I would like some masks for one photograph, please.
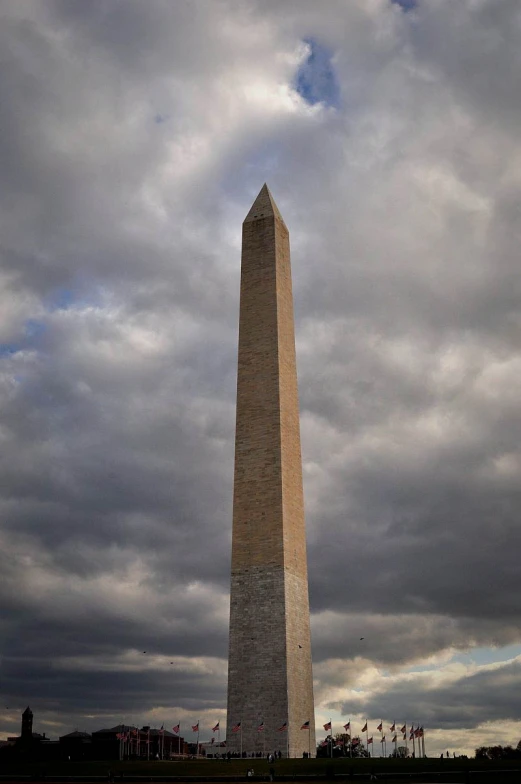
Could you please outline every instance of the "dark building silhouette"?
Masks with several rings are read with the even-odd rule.
[[[25,710],[22,714],[21,733],[21,738],[20,738],[22,742],[28,742],[32,741],[33,735],[33,713],[28,705]]]
[[[88,759],[92,758],[91,752],[92,748],[92,738],[90,734],[76,730],[59,738],[60,750],[60,756],[73,761]]]
[[[59,758],[60,751],[58,741],[51,741],[46,735],[33,732],[33,713],[28,705],[24,712],[22,713],[21,732],[20,736],[9,737],[6,744],[4,744],[0,750],[2,758],[21,759],[29,761],[43,761]]]
[[[121,724],[111,728],[99,730],[91,734],[76,730],[52,741],[43,734],[33,732],[33,714],[28,705],[22,716],[22,728],[21,735],[8,738],[7,742],[0,744],[0,757],[2,761],[12,759],[36,762],[42,762],[60,759],[75,761],[87,760],[160,759],[169,759],[190,754],[189,746],[183,738],[163,729],[154,729],[146,725],[140,729],[133,726]]]
[[[153,729],[147,726],[140,729],[127,725],[121,724],[114,727],[93,732],[91,753],[92,759],[158,759],[169,759],[175,756],[188,753],[188,746],[182,738],[166,730]]]

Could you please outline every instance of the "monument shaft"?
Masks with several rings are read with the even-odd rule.
[[[315,754],[315,740],[307,568],[293,306],[288,230],[265,184],[243,224],[233,515],[227,739],[230,751],[280,751],[299,757],[305,751]],[[240,731],[233,733],[232,728],[240,723]],[[310,730],[300,730],[309,721]],[[288,730],[278,731],[286,722]]]

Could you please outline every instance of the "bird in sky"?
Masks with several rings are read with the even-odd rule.
[[[361,636],[360,640],[364,640],[366,638],[362,637]]]

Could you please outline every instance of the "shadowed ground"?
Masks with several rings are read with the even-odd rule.
[[[255,776],[248,781],[264,781],[268,779],[270,768],[274,769],[276,781],[306,782],[315,779],[342,781],[368,781],[373,773],[378,781],[392,781],[396,784],[419,784],[423,782],[438,782],[442,784],[497,784],[521,781],[521,766],[515,761],[492,762],[481,760],[464,760],[454,759],[396,760],[375,758],[356,760],[298,759],[282,760],[270,765],[266,760],[250,759],[223,761],[170,761],[138,762],[111,762],[107,761],[30,763],[2,760],[0,771],[0,781],[4,782],[25,780],[34,782],[78,780],[85,784],[91,781],[107,781],[110,769],[116,783],[120,781],[217,781],[223,784],[228,781],[245,781],[247,770],[253,768]]]

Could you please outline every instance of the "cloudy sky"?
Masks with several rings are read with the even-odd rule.
[[[228,604],[241,223],[261,186],[267,180],[291,233],[309,559],[317,723],[354,721],[424,723],[428,752],[467,752],[484,743],[517,743],[521,735],[521,527],[521,276],[519,272],[521,164],[521,8],[518,0],[124,0],[0,0],[0,282],[0,541],[0,738],[18,732],[20,711],[31,704],[37,730],[55,737],[73,729],[95,730],[119,721],[187,726],[200,718],[203,738],[225,713]]]

